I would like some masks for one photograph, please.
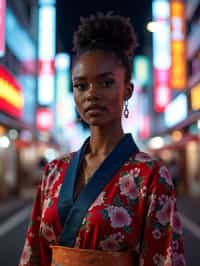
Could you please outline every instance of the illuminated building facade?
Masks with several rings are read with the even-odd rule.
[[[171,99],[164,109],[162,114],[155,113],[156,123],[152,137],[148,140],[149,149],[169,164],[169,169],[171,161],[176,161],[178,171],[178,175],[181,180],[179,190],[180,193],[188,193],[192,195],[200,195],[200,107],[200,20],[200,2],[196,0],[185,1],[181,0],[171,0],[167,1],[170,8],[170,60],[169,83],[169,87],[171,91]],[[162,2],[162,0],[156,0],[153,2]],[[156,50],[153,54],[157,55]]]
[[[22,181],[22,177],[28,180],[27,171],[22,166],[21,162],[24,156],[27,168],[31,160],[30,154],[23,155],[22,143],[25,145],[32,140],[34,133],[35,114],[36,102],[36,58],[37,22],[37,0],[32,0],[28,1],[0,0],[0,11],[1,15],[0,34],[0,199],[6,197],[10,194],[19,192],[19,187]]]

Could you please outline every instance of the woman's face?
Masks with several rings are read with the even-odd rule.
[[[125,68],[117,63],[117,58],[112,54],[101,51],[90,51],[92,52],[87,52],[81,55],[75,64],[72,71],[72,79],[74,91],[74,97],[78,111],[82,119],[91,126],[103,126],[110,125],[110,123],[121,123],[121,115],[123,107],[123,102],[131,96],[132,92],[132,83],[126,84],[125,81]]]

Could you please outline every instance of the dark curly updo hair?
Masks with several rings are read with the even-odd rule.
[[[126,71],[126,81],[130,81],[131,77],[132,60],[135,47],[137,46],[136,34],[132,25],[129,18],[124,17],[117,15],[113,15],[111,11],[106,14],[98,13],[95,15],[91,15],[87,18],[80,17],[81,24],[78,29],[74,34],[73,41],[73,49],[78,57],[82,54],[88,51],[98,50],[102,50],[106,52],[110,52],[114,53],[121,64],[125,67]]]

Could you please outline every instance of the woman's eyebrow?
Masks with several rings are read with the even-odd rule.
[[[114,75],[113,72],[103,72],[105,73],[101,73],[96,76],[98,77],[103,77],[111,75]]]
[[[98,78],[102,78],[107,76],[114,75],[113,72],[102,72],[104,73],[97,74],[96,78],[97,77]],[[87,78],[88,77],[80,76],[75,76],[71,79],[74,81],[81,80],[86,80]]]
[[[86,78],[81,76],[76,76],[72,78],[73,81],[80,80],[86,80]]]

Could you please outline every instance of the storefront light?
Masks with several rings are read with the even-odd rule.
[[[31,132],[28,130],[22,130],[20,134],[20,139],[24,141],[28,141],[27,142],[32,140],[33,137]]]
[[[200,120],[197,121],[197,127],[199,131],[200,129]]]
[[[0,137],[0,148],[8,148],[10,144],[10,141],[8,137],[7,136],[4,136]]]
[[[16,129],[12,129],[10,130],[9,130],[8,134],[10,138],[10,139],[15,140],[18,138],[18,134],[19,135],[17,130]]]
[[[163,138],[158,136],[159,137],[154,137],[149,140],[148,144],[149,148],[154,149],[158,149],[164,146],[164,140]]]
[[[175,130],[177,131],[173,131],[172,134],[172,140],[176,142],[180,140],[181,139],[183,135],[181,131]]]
[[[149,22],[147,25],[147,30],[150,32],[157,32],[162,30],[162,27],[160,26],[161,24],[160,23],[156,21],[151,21],[153,22]]]
[[[50,138],[49,132],[40,132],[39,136],[39,140],[42,142],[48,142]]]
[[[3,136],[6,132],[6,128],[5,127],[0,125],[0,136]]]

